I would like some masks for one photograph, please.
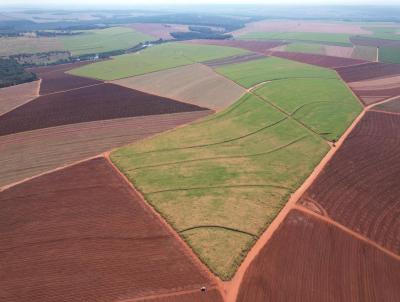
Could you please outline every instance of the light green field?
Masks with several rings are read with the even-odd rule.
[[[385,46],[379,48],[379,61],[382,62],[389,63],[393,63],[400,64],[400,47],[395,47]]]
[[[204,120],[159,136],[120,149],[112,153],[111,159],[144,195],[146,199],[181,235],[209,268],[224,280],[230,279],[250,247],[279,212],[289,197],[301,184],[328,150],[328,145],[318,136],[309,131],[293,119],[280,112],[264,101],[248,93],[243,98],[226,110]]]
[[[6,56],[18,54],[31,54],[44,52],[57,51],[64,51],[64,46],[60,39],[51,37],[52,38],[43,37],[39,38],[33,37],[9,37],[5,38],[0,38],[0,56]]]
[[[398,27],[364,27],[368,30],[372,31],[374,33],[371,35],[367,37],[369,37],[385,39],[396,40],[400,40],[400,28]]]
[[[272,57],[255,60],[247,62],[223,66],[216,69],[217,72],[231,79],[237,83],[247,88],[249,88],[259,83],[272,80],[290,78],[305,78],[309,77],[314,78],[330,78],[337,79],[337,74],[332,70],[331,70],[280,58]]]
[[[323,45],[319,44],[303,43],[291,43],[286,46],[285,51],[292,52],[312,53],[315,54],[325,54],[325,50]]]
[[[307,42],[305,41],[316,42],[324,42],[331,43],[343,46],[351,45],[349,38],[351,36],[347,34],[320,33],[298,32],[253,32],[239,36],[240,39],[249,40],[277,40],[296,41],[300,41]]]
[[[205,45],[194,45],[179,43],[167,43],[152,47],[140,52],[115,57],[111,60],[101,62],[84,66],[80,68],[70,71],[71,74],[100,79],[105,80],[112,80],[139,75],[194,63],[214,59],[226,57],[247,53],[247,51],[241,49],[228,47]]]
[[[265,84],[255,90],[254,93],[263,99],[271,102],[306,125],[311,129],[323,137],[328,140],[337,140],[361,111],[361,106],[354,96],[341,80],[337,79],[288,79],[274,81]]]
[[[141,42],[154,40],[154,37],[135,31],[134,29],[121,27],[112,27],[107,29],[95,30],[87,30],[84,34],[73,36],[68,36],[61,38],[62,41],[66,50],[70,51],[73,56],[106,52],[115,50],[126,49],[133,47]]]

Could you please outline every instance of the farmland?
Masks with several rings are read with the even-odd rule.
[[[9,111],[30,101],[38,96],[39,85],[39,81],[33,81],[35,82],[30,82],[0,89],[0,115],[1,115]]]
[[[135,77],[118,80],[112,83],[146,92],[167,97],[196,105],[213,109],[222,109],[230,105],[241,97],[245,91],[242,87],[213,72],[210,68],[200,64],[194,64],[166,70]]]
[[[63,43],[57,38],[50,38],[42,37],[38,38],[34,37],[13,37],[1,38],[0,36],[0,46],[1,44],[0,52],[0,56],[5,56],[12,55],[20,53],[26,53],[30,54],[37,53],[53,51],[60,51],[64,49]]]
[[[377,57],[377,48],[375,47],[369,46],[365,46],[357,45],[354,49],[354,50],[352,54],[352,58],[370,61],[376,61]]]
[[[314,44],[310,43],[311,44],[303,43],[292,43],[288,45],[287,45],[285,49],[285,51],[292,52],[300,52],[309,53],[320,54],[324,54],[324,48],[322,45],[318,44]]]
[[[69,71],[70,74],[105,80],[114,80],[122,78],[129,77],[176,67],[185,65],[189,65],[198,62],[221,58],[228,57],[245,53],[247,51],[229,47],[202,45],[194,45],[179,43],[167,43],[160,45],[151,47],[138,53],[124,55],[115,57],[111,60],[93,64]]]
[[[328,56],[334,56],[347,58],[351,58],[354,51],[353,47],[334,46],[332,45],[324,45],[325,53]]]
[[[382,104],[380,104],[374,107],[374,109],[379,110],[385,111],[387,112],[400,113],[400,97],[398,98],[393,100]]]
[[[174,38],[169,34],[172,32],[185,32],[189,31],[188,27],[187,25],[173,24],[169,24],[147,23],[138,23],[136,24],[132,24],[128,26],[132,28],[139,32],[152,36],[156,38],[160,38],[166,40],[170,40]]]
[[[344,81],[349,82],[353,82],[366,80],[376,78],[382,77],[386,77],[400,75],[400,65],[396,64],[372,63],[368,63],[356,66],[351,66],[339,68],[336,69],[340,76],[342,77]]]
[[[395,301],[400,294],[398,284],[400,280],[400,262],[385,254],[361,240],[355,238],[330,224],[294,209],[282,223],[269,242],[251,264],[244,277],[237,301],[241,302],[290,301],[294,297],[298,297],[298,301]]]
[[[234,40],[193,40],[186,43],[205,45],[211,45],[224,46],[241,48],[250,51],[263,54],[267,53],[270,49],[284,45],[288,44],[280,41],[254,41]]]
[[[44,95],[7,113],[0,117],[0,135],[4,135],[13,133],[63,125],[100,120],[148,115],[172,113],[204,110],[204,108],[149,94],[112,84],[101,84],[92,86],[60,93]]]
[[[379,49],[379,60],[380,62],[389,63],[393,63],[400,64],[400,46],[394,47],[396,46],[390,47],[392,46],[384,46]]]
[[[185,248],[172,233],[147,207],[136,193],[126,184],[105,159],[97,158],[42,176],[0,192],[0,226],[2,254],[2,268],[0,272],[0,286],[2,290],[2,298],[8,301],[23,301],[42,302],[58,300],[79,301],[93,301],[93,297],[102,301],[138,298],[157,293],[175,293],[184,290],[198,290],[202,286],[212,286],[213,282],[205,271],[194,261]],[[39,193],[36,188],[43,188]],[[21,216],[25,219],[16,219]]]

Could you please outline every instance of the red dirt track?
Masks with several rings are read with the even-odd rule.
[[[88,62],[77,62],[79,63],[57,65],[45,67],[30,68],[29,70],[37,74],[42,80],[40,90],[41,95],[62,91],[68,90],[91,85],[102,83],[101,81],[67,74],[64,72],[76,68],[90,63]]]
[[[375,112],[366,113],[361,121],[352,132],[335,155],[322,171],[318,177],[301,198],[299,203],[317,212],[325,212],[327,216],[354,231],[363,235],[396,254],[400,255],[400,152],[400,115]]]
[[[121,301],[148,296],[199,290],[201,286],[215,287],[208,275],[187,252],[183,245],[165,226],[104,158],[97,158],[31,180],[10,188],[0,193],[0,246],[1,262],[0,279],[0,296],[2,301],[13,302],[27,301],[31,302],[76,301]]]
[[[314,65],[322,67],[335,68],[339,67],[348,66],[365,63],[366,61],[362,60],[340,57],[328,56],[324,55],[303,53],[291,52],[281,52],[275,51],[270,53],[270,55],[286,59],[297,61],[303,63]]]
[[[388,77],[391,76],[400,75],[400,64],[389,64],[381,63],[372,62],[364,64],[355,66],[337,68],[336,70],[345,82],[356,82],[376,78]]]
[[[292,210],[280,226],[271,239],[252,263],[245,274],[239,293],[237,302],[279,302],[296,301],[313,302],[384,301],[397,301],[400,294],[400,263],[396,260],[364,242],[352,237],[341,230],[329,224],[298,210]]]
[[[203,39],[205,40],[195,40],[185,41],[185,43],[199,44],[206,45],[213,45],[222,46],[235,47],[245,49],[254,52],[265,54],[269,49],[277,47],[282,45],[286,45],[288,43],[277,41],[255,41],[233,40],[209,40]]]
[[[42,96],[34,100],[7,113],[0,117],[0,135],[3,135],[44,128],[77,123],[118,118],[182,112],[200,111],[205,109],[192,104],[188,104],[162,97],[153,95],[112,84],[102,84],[96,86],[88,87],[61,93],[53,94]]]

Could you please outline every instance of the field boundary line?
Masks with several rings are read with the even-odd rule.
[[[257,235],[249,232],[233,228],[224,226],[216,225],[197,225],[199,226],[195,226],[184,229],[176,232],[180,233],[178,234],[193,230],[204,228],[216,228],[234,232],[242,233],[242,234],[257,238]]]
[[[341,230],[351,236],[368,244],[373,246],[378,249],[382,252],[392,257],[397,260],[400,260],[400,256],[393,252],[389,250],[372,240],[359,233],[356,232],[350,229],[338,222],[330,218],[321,215],[311,210],[306,208],[300,204],[296,204],[293,208],[316,218]]]
[[[341,77],[339,72],[335,69],[333,69],[336,73],[338,77],[347,88],[352,94],[361,105],[363,109],[367,107],[367,106],[361,99],[353,90],[347,82]]]
[[[374,112],[386,114],[396,115],[400,115],[400,112],[393,112],[381,110],[375,109],[371,108],[373,109],[367,110],[370,112]]]
[[[73,88],[65,90],[52,92],[50,93],[40,95],[38,96],[45,96],[57,94],[61,93],[65,93],[71,91],[73,91],[86,88],[102,85],[107,84],[104,82],[100,82],[102,83],[98,83],[84,86],[80,87]]]

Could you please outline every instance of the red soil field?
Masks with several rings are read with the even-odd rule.
[[[209,40],[203,39],[205,40],[195,40],[185,41],[185,43],[199,44],[208,45],[213,45],[222,46],[235,47],[245,49],[253,52],[265,54],[270,49],[278,46],[285,45],[288,43],[277,41],[254,41],[232,40]]]
[[[184,294],[174,295],[163,296],[151,298],[146,298],[138,300],[137,302],[222,302],[224,301],[219,291],[215,289],[211,289],[213,290],[208,290],[205,292],[197,292]]]
[[[375,112],[367,112],[360,122],[355,128],[332,159],[328,163],[314,182],[300,199],[299,203],[315,211],[324,213],[331,218],[350,229],[363,235],[396,254],[400,254],[400,152],[400,115]]]
[[[241,63],[250,61],[258,59],[265,58],[266,56],[261,54],[253,53],[249,53],[251,54],[247,54],[235,56],[224,58],[207,61],[202,62],[202,64],[204,64],[210,67],[217,67],[230,64]]]
[[[169,34],[172,32],[189,32],[188,25],[170,24],[148,23],[139,23],[137,24],[132,24],[128,27],[130,27],[140,32],[165,40],[170,40],[174,38]]]
[[[26,103],[30,101],[38,96],[39,86],[39,81],[35,81],[33,82],[25,83],[4,88],[0,88],[0,115],[12,110],[17,107]]]
[[[281,52],[275,51],[270,53],[271,55],[300,62],[303,63],[310,64],[322,67],[335,68],[337,67],[348,66],[365,63],[366,61],[355,59],[338,57],[322,55],[314,54],[303,53],[291,52]]]
[[[2,301],[13,302],[28,301],[33,302],[74,301],[122,301],[130,299],[189,290],[199,290],[203,286],[214,286],[209,276],[189,254],[187,250],[172,232],[159,219],[104,158],[98,158],[30,180],[0,193],[0,247],[1,259],[0,282],[0,295]]]
[[[276,231],[269,242],[256,257],[246,272],[239,291],[237,302],[281,302],[294,301],[315,302],[384,301],[398,301],[400,294],[400,262],[365,242],[355,238],[334,226],[297,210],[292,210]]]
[[[76,123],[127,117],[141,116],[206,110],[195,105],[180,102],[170,99],[149,94],[135,90],[112,84],[102,84],[95,86],[87,87],[66,92],[41,96],[34,100],[7,113],[0,117],[0,135],[3,135],[44,128]]]
[[[350,39],[351,43],[355,45],[368,46],[376,47],[387,46],[400,46],[400,41],[384,39],[373,38],[358,36],[352,36],[354,37],[350,37]]]
[[[365,105],[369,105],[378,102],[395,96],[400,95],[400,86],[396,88],[378,89],[370,89],[372,90],[364,89],[356,89],[352,88],[352,89],[358,97],[362,100]]]
[[[381,104],[378,105],[373,108],[375,110],[381,110],[386,112],[399,113],[400,113],[400,97],[397,98],[392,100],[388,102]]]
[[[47,171],[91,157],[101,153],[136,141],[193,121],[212,113],[212,111],[198,111],[194,112],[188,112],[116,119],[110,120],[81,123],[48,128],[8,135],[0,137],[0,187],[18,181],[34,176]]]
[[[89,64],[89,62],[77,62],[79,63],[57,65],[45,67],[40,67],[28,69],[37,74],[42,80],[40,90],[40,95],[62,91],[68,90],[91,85],[102,83],[102,82],[97,80],[70,75],[63,72],[85,65]]]
[[[336,70],[345,82],[354,82],[359,81],[376,78],[387,77],[391,76],[400,75],[400,64],[389,64],[373,62],[368,63],[355,66],[344,67],[340,68],[336,68]]]

